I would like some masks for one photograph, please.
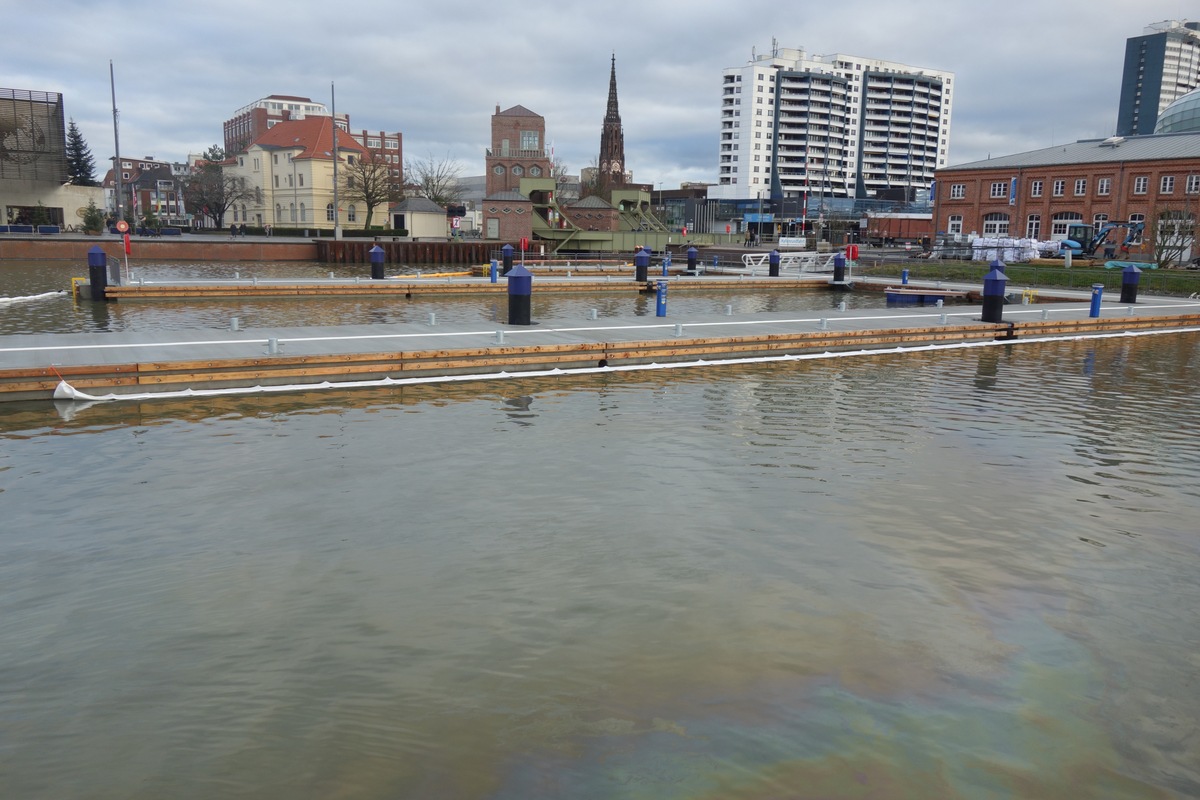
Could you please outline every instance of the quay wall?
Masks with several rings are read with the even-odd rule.
[[[196,240],[169,238],[146,238],[134,237],[129,261],[219,261],[223,262],[258,261],[316,261],[318,249],[312,240],[274,240],[267,238],[247,241],[230,238],[227,242],[216,239]],[[124,259],[123,242],[115,236],[71,237],[45,239],[0,237],[0,261],[72,260],[86,263],[88,252],[95,246],[100,246],[110,260]]]

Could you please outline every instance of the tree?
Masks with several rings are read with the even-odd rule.
[[[100,185],[95,176],[95,162],[90,149],[72,118],[69,123],[66,142],[66,157],[69,182],[77,186],[95,187]]]
[[[1182,263],[1190,257],[1196,257],[1195,246],[1200,234],[1200,175],[1186,177],[1185,194],[1181,200],[1160,202],[1155,208],[1148,225],[1152,225],[1153,229],[1145,231],[1143,235],[1150,237],[1153,244],[1153,257],[1159,268],[1167,268]]]
[[[369,150],[364,154],[350,162],[340,171],[341,185],[340,190],[347,200],[361,202],[366,206],[367,211],[364,224],[364,230],[371,226],[373,212],[376,207],[399,200],[399,192],[394,189],[391,174],[391,165],[385,162],[382,156]]]
[[[246,187],[243,179],[225,175],[218,159],[197,162],[191,176],[181,181],[183,197],[188,208],[211,219],[216,227],[220,227],[228,210],[236,203],[254,199],[254,191]],[[206,158],[210,155],[224,154],[217,146],[213,146],[206,154]]]
[[[409,184],[417,186],[417,192],[439,206],[455,204],[463,198],[464,190],[459,181],[463,169],[461,164],[447,157],[440,160],[429,154],[425,159],[404,162],[404,173]]]
[[[88,233],[98,233],[103,230],[105,218],[103,213],[96,205],[94,199],[89,199],[88,204],[84,209],[82,217],[82,226],[84,231]]]

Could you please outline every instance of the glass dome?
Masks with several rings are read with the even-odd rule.
[[[1196,89],[1178,98],[1166,107],[1158,119],[1155,128],[1154,133],[1200,132],[1200,89]]]

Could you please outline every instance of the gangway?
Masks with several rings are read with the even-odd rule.
[[[834,259],[838,253],[799,252],[801,253],[779,253],[779,270],[781,276],[786,274],[799,276],[815,273],[832,273],[834,268]],[[753,275],[761,273],[768,274],[770,266],[770,253],[744,253],[742,257],[742,267],[731,270],[740,273],[748,272]],[[847,269],[852,262],[847,261]]]

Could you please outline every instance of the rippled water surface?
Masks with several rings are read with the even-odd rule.
[[[0,796],[18,798],[801,798],[1156,798],[1200,796],[1200,542],[1200,409],[1195,402],[1200,335],[1174,335],[722,368],[271,397],[85,406],[0,404]]]
[[[0,335],[20,334],[201,329],[228,329],[234,316],[242,327],[263,329],[311,325],[356,325],[378,323],[427,323],[431,313],[439,324],[508,321],[507,296],[501,295],[482,297],[469,296],[400,298],[338,297],[294,299],[238,299],[131,301],[116,303],[74,303],[69,291],[72,276],[87,276],[87,266],[66,262],[0,262],[0,298],[25,297],[63,291],[59,296],[0,303]],[[728,309],[737,314],[775,311],[828,312],[844,300],[850,309],[882,306],[885,299],[878,293],[837,293],[817,290],[800,292],[676,291],[667,300],[672,314],[723,314]],[[369,266],[308,263],[262,262],[252,263],[137,264],[132,269],[134,280],[276,280],[336,278],[369,280]],[[537,293],[535,284],[530,316],[535,320],[579,320],[588,318],[594,308],[599,317],[655,316],[657,298],[631,290],[582,295]],[[423,274],[455,268],[426,266]],[[388,275],[400,273],[401,268],[389,265]],[[414,274],[418,267],[405,267]]]

